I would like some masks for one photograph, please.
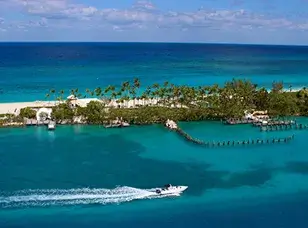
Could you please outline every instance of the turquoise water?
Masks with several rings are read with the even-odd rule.
[[[56,132],[49,132],[44,128],[0,129],[0,227],[120,227],[201,227],[220,228],[225,227],[240,228],[307,227],[308,187],[308,174],[307,131],[262,132],[250,126],[225,126],[218,122],[179,123],[183,129],[193,136],[206,141],[262,139],[295,135],[295,139],[287,144],[256,145],[214,148],[204,148],[188,143],[176,134],[158,125],[120,129],[107,129],[96,126],[57,126]],[[154,83],[167,80],[178,85],[200,85],[223,84],[234,77],[249,79],[261,86],[270,88],[273,81],[283,81],[287,88],[290,84],[294,88],[308,86],[308,47],[274,46],[192,44],[81,43],[0,43],[0,102],[29,101],[42,100],[51,88],[68,90],[76,88],[83,90],[87,88],[103,87],[110,84],[119,85],[124,81],[139,77],[142,83],[141,90]],[[190,186],[180,197],[158,198],[147,190],[167,184]],[[308,120],[301,117],[300,122],[308,124]]]
[[[256,227],[271,227],[271,225],[285,225],[303,222],[300,227],[305,224],[302,209],[307,204],[306,193],[308,189],[308,155],[305,148],[308,131],[287,131],[264,133],[250,126],[225,126],[217,122],[196,122],[194,123],[180,123],[183,129],[191,134],[205,140],[261,138],[295,135],[295,139],[288,144],[244,146],[221,148],[203,148],[191,144],[159,125],[121,129],[107,129],[96,126],[58,126],[55,132],[49,132],[43,127],[37,127],[17,129],[0,129],[0,163],[1,167],[0,180],[0,226],[38,227],[48,225],[52,227],[56,225],[78,227],[99,227],[111,224],[116,227],[133,226],[162,226],[172,223],[182,228],[184,222],[194,223],[194,227],[202,227],[206,224],[210,227],[242,227],[253,222]],[[147,195],[144,190],[160,186],[166,183],[190,186],[182,196],[173,198],[157,198]],[[287,219],[282,216],[291,206],[294,210]],[[31,201],[38,194],[41,200]],[[301,122],[308,122],[306,118]]]
[[[218,84],[222,85],[233,78],[249,79],[260,86],[271,88],[273,81],[283,81],[287,88],[291,85],[295,88],[308,86],[308,80],[306,76],[308,71],[308,47],[239,45],[197,44],[134,43],[133,43],[0,43],[0,102],[8,102],[44,100],[47,92],[53,88],[59,91],[63,89],[67,92],[78,87],[83,93],[86,88],[106,87],[111,84],[118,86],[123,82],[138,77],[141,81],[141,90],[154,83],[161,83],[168,81],[177,85],[188,85],[193,86]]]

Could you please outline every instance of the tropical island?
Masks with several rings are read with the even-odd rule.
[[[84,94],[78,89],[72,89],[69,96],[66,99],[64,95],[68,93],[63,90],[57,91],[52,88],[46,96],[46,101],[42,101],[12,104],[0,104],[4,107],[10,106],[14,107],[14,111],[4,112],[5,108],[1,108],[0,121],[0,126],[23,126],[28,121],[32,119],[51,120],[61,124],[86,124],[109,125],[119,121],[131,124],[142,125],[146,124],[163,123],[170,119],[176,121],[186,121],[219,120],[231,118],[239,119],[243,117],[245,113],[255,110],[260,110],[265,111],[271,117],[308,116],[308,91],[305,87],[299,90],[293,91],[291,87],[285,89],[282,82],[273,82],[271,90],[264,88],[260,88],[255,84],[247,80],[238,80],[234,79],[223,86],[218,85],[193,87],[187,86],[179,86],[166,82],[161,85],[156,83],[147,87],[144,91],[140,91],[141,85],[140,81],[137,77],[133,82],[123,82],[120,87],[112,86],[105,88],[98,87],[93,90],[87,89]]]

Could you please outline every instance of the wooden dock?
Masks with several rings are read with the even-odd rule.
[[[264,126],[260,126],[260,131],[277,131],[294,130],[303,130],[308,129],[308,125],[300,124],[290,124],[288,125],[274,125]]]
[[[253,126],[257,127],[268,126],[289,126],[296,125],[296,121],[291,120],[289,121],[271,121],[264,123],[253,123]]]
[[[238,140],[218,141],[216,142],[212,141],[212,142],[208,141],[208,142],[200,140],[201,139],[194,138],[177,126],[174,121],[169,121],[169,119],[167,123],[165,126],[169,128],[171,130],[175,131],[181,136],[188,141],[197,145],[208,147],[221,147],[226,146],[247,145],[255,145],[268,144],[287,143],[294,139],[294,135],[288,137],[278,138],[258,139]]]
[[[252,125],[257,127],[264,126],[270,126],[287,125],[292,125],[296,124],[296,121],[294,120],[261,120],[243,119],[237,119],[232,118],[224,120],[224,124],[231,125],[248,124],[252,124]]]
[[[177,128],[176,131],[178,133],[182,136],[188,141],[198,145],[209,147],[215,147],[230,146],[243,145],[272,144],[283,143],[287,143],[294,139],[294,135],[288,137],[278,138],[258,139],[237,140],[219,141],[206,142],[199,139],[194,138],[179,128]]]
[[[231,125],[246,124],[260,123],[259,122],[261,121],[246,119],[235,119],[229,118],[231,119],[226,119],[224,122],[224,124]]]

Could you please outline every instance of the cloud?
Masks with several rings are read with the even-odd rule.
[[[44,28],[48,27],[52,29],[70,28],[87,29],[91,29],[108,28],[114,31],[138,30],[177,29],[184,32],[193,29],[232,30],[240,30],[247,31],[257,29],[261,29],[271,31],[278,29],[288,30],[289,29],[303,31],[308,31],[308,21],[289,18],[281,16],[258,13],[242,9],[230,10],[211,10],[203,9],[192,11],[163,11],[157,8],[153,3],[146,1],[138,1],[129,8],[124,9],[99,8],[85,4],[78,4],[68,0],[0,0],[0,8],[10,8],[13,13],[16,9],[25,14],[31,19],[27,21],[11,21],[11,28],[19,29],[32,28]],[[241,5],[242,0],[234,0],[235,5]]]
[[[80,5],[82,4],[73,4],[66,0],[0,0],[0,7],[2,4],[2,8],[8,7],[22,11],[22,12],[31,16],[36,16],[53,19],[80,18],[91,16],[98,11],[95,7]]]
[[[156,10],[156,6],[152,3],[148,1],[138,1],[134,4],[133,4],[132,8],[138,10],[145,10],[147,11],[152,10]]]

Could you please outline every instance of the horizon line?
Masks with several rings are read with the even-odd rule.
[[[6,44],[13,43],[11,44],[18,43],[102,43],[107,43],[105,44],[111,43],[116,44],[125,43],[146,44],[187,44],[216,45],[226,45],[251,46],[289,46],[304,47],[308,47],[308,44],[273,44],[253,43],[235,43],[229,42],[231,43],[225,42],[216,42],[218,43],[212,42],[183,42],[163,41],[165,42],[159,41],[0,41],[0,44]]]

